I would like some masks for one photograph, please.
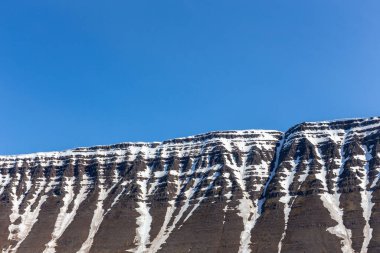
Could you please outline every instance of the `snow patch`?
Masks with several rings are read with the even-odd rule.
[[[89,234],[86,240],[82,245],[80,249],[77,253],[88,253],[90,250],[92,246],[94,238],[103,220],[105,214],[104,213],[105,211],[103,205],[104,200],[108,197],[109,193],[116,187],[118,180],[117,180],[115,184],[115,179],[113,185],[108,189],[107,190],[104,184],[105,183],[104,170],[103,168],[99,168],[99,179],[98,177],[99,183],[99,189],[96,209],[95,209],[91,223],[90,228]]]
[[[64,189],[65,191],[65,195],[63,199],[63,205],[60,209],[60,211],[56,220],[53,231],[51,240],[45,245],[46,247],[43,253],[52,253],[56,252],[55,248],[57,245],[57,240],[61,237],[64,232],[74,219],[77,211],[81,203],[85,200],[87,196],[90,183],[88,176],[84,173],[81,183],[80,182],[81,187],[76,197],[74,199],[74,187],[75,177],[66,178],[65,183]],[[74,200],[74,204],[71,212],[68,212],[68,207]]]

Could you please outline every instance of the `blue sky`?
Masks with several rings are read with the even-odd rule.
[[[236,129],[272,129],[285,130],[296,123],[341,118],[379,116],[380,72],[380,1],[293,0],[289,1],[181,1],[36,1],[1,1],[0,9],[0,154],[9,154],[66,149],[72,147],[133,141],[157,141],[215,130]]]

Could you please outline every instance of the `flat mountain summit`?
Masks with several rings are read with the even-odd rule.
[[[8,156],[0,156],[0,247],[2,253],[21,252],[31,253],[76,252],[80,253],[95,252],[107,253],[126,252],[295,252],[380,252],[380,117],[300,123],[285,132],[264,130],[220,131],[160,142],[146,143],[140,142],[80,148],[59,152],[50,152]]]

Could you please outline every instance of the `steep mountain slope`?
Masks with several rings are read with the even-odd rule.
[[[171,140],[160,143],[125,143],[109,146],[82,148],[61,152],[53,152],[14,156],[0,156],[0,245],[3,252],[194,252],[380,252],[380,195],[378,184],[380,165],[380,118],[370,118],[327,122],[303,123],[295,126],[285,132],[258,130],[216,132]]]

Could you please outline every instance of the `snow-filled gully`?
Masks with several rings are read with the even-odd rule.
[[[47,199],[47,193],[51,191],[56,182],[55,183],[56,178],[51,178],[48,184],[46,178],[38,178],[36,181],[36,191],[32,194],[32,198],[28,200],[23,214],[19,214],[20,205],[26,195],[22,194],[19,198],[16,193],[20,178],[20,174],[17,174],[17,178],[12,188],[12,212],[10,216],[11,225],[9,227],[9,231],[10,233],[8,239],[17,242],[15,246],[10,246],[2,252],[17,252],[17,250],[29,234],[32,229],[34,225],[38,220],[39,213],[42,205]],[[30,175],[26,174],[26,180],[25,184],[26,186],[25,193],[29,192],[31,188],[31,180]],[[32,211],[32,206],[36,205],[35,204],[37,200],[37,204]],[[16,221],[21,221],[17,224]]]
[[[195,200],[193,197],[198,190],[205,177],[199,178],[192,180],[192,176],[196,172],[195,170],[198,160],[193,163],[190,173],[191,174],[187,174],[187,179],[183,181],[179,181],[179,178],[177,178],[176,189],[176,194],[174,198],[169,203],[166,213],[163,225],[160,230],[158,234],[151,243],[151,246],[145,252],[157,252],[167,240],[171,233],[176,227],[179,228],[183,225],[178,227],[177,225],[180,220],[184,217],[183,222],[184,223],[191,217],[194,211],[198,208],[201,203],[205,198],[207,191],[211,189],[215,181],[220,175],[218,171],[222,165],[218,165],[205,168],[198,168],[205,174],[210,171],[214,171],[210,182],[206,189],[203,192],[203,194],[194,205],[188,213],[187,212],[190,207],[190,201]],[[176,216],[173,217],[174,213],[176,209],[175,203],[175,199],[180,195],[182,188],[190,183],[193,180],[192,186],[183,193],[185,197],[184,202]],[[180,166],[180,174],[182,174],[182,170]],[[187,213],[186,217],[183,216]],[[169,226],[170,221],[171,225]]]
[[[56,252],[55,249],[57,241],[62,235],[66,229],[71,223],[73,221],[77,211],[81,203],[85,200],[87,196],[90,183],[88,176],[85,173],[81,182],[80,183],[80,188],[79,192],[75,197],[74,190],[75,177],[65,178],[64,186],[65,194],[63,200],[63,205],[60,209],[59,213],[54,226],[54,231],[53,231],[51,240],[46,244],[46,247],[43,253],[52,253]],[[68,207],[74,200],[74,204],[72,210],[68,213]]]
[[[167,208],[163,224],[160,229],[157,236],[152,240],[151,245],[149,248],[149,252],[154,252],[158,251],[161,247],[161,245],[165,242],[169,235],[171,231],[169,231],[169,226],[168,228],[169,223],[172,219],[174,213],[176,209],[175,203],[175,199],[173,199],[168,202],[169,206]],[[180,193],[181,187],[181,181],[177,177],[176,186],[176,192],[175,196],[177,197]],[[183,173],[182,172],[182,166],[180,166],[179,174]],[[177,176],[178,177],[178,173]]]
[[[238,215],[242,218],[243,224],[243,229],[240,236],[240,244],[238,252],[242,253],[251,252],[250,248],[251,236],[251,232],[259,216],[258,200],[252,200],[246,188],[245,178],[247,175],[247,170],[251,168],[246,165],[247,156],[243,156],[242,160],[242,164],[243,165],[239,166],[235,163],[229,164],[232,169],[233,174],[242,192],[242,197],[239,201],[238,210]],[[264,168],[257,168],[262,169],[268,172],[268,166],[269,165],[265,164]],[[258,185],[254,187],[257,189]]]
[[[100,167],[99,170],[99,177],[98,179],[99,183],[99,187],[98,198],[96,208],[94,212],[90,227],[90,230],[87,238],[77,253],[88,253],[90,250],[95,236],[100,227],[106,213],[103,204],[104,200],[108,197],[109,193],[116,187],[120,180],[117,170],[114,170],[115,175],[112,182],[112,186],[106,189],[105,183],[104,168]]]
[[[141,192],[139,199],[137,203],[138,207],[136,210],[140,215],[137,219],[136,223],[137,223],[136,235],[135,240],[137,247],[133,249],[129,249],[128,251],[133,252],[145,252],[148,244],[150,240],[150,234],[149,236],[152,221],[152,217],[149,212],[150,208],[147,201],[148,199],[148,182],[150,178],[151,174],[151,169],[149,166],[145,166],[145,170],[138,173],[138,177],[143,178],[137,181]]]
[[[360,253],[367,253],[369,243],[372,237],[372,233],[373,229],[370,226],[369,221],[371,217],[372,211],[374,204],[372,201],[372,189],[367,190],[367,186],[369,186],[369,180],[368,176],[369,172],[369,163],[372,158],[371,151],[363,144],[362,148],[364,155],[357,157],[364,163],[364,167],[357,167],[351,169],[357,169],[363,176],[361,179],[360,186],[362,190],[360,193],[361,195],[361,206],[363,210],[363,216],[365,221],[365,225],[363,230],[364,239]]]
[[[280,202],[284,204],[284,219],[285,227],[278,245],[278,252],[281,252],[282,246],[282,242],[286,235],[286,232],[288,224],[289,217],[292,206],[294,202],[294,196],[291,196],[290,191],[290,186],[293,182],[295,177],[297,165],[298,166],[300,162],[299,156],[294,162],[293,160],[289,162],[291,166],[290,170],[287,170],[283,173],[285,173],[285,178],[280,182],[281,186],[284,190],[285,196],[282,196],[279,200]],[[300,177],[299,182],[299,188],[304,180],[305,180],[309,170],[309,163],[307,166],[307,171]]]
[[[238,251],[240,253],[244,253],[251,252],[250,246],[251,242],[251,233],[257,221],[261,214],[261,202],[257,199],[252,199],[252,198],[247,190],[246,179],[252,173],[259,177],[269,178],[269,169],[271,161],[261,161],[261,164],[253,165],[247,165],[249,149],[245,146],[238,143],[237,147],[237,151],[241,153],[241,165],[238,165],[237,161],[232,160],[227,164],[232,170],[232,174],[238,185],[242,193],[242,198],[238,200],[239,204],[237,207],[238,215],[242,218],[243,226],[240,236],[240,245]],[[228,204],[232,196],[231,189],[232,186],[230,178],[230,173],[224,173],[223,175],[227,183],[227,188],[230,191],[224,196],[228,199],[224,210],[225,213],[229,209]],[[273,150],[273,146],[264,142],[262,143],[255,144],[263,151]],[[252,186],[256,192],[267,189],[260,184],[257,184]],[[232,148],[225,144],[225,145],[230,152]],[[278,155],[279,150],[277,147],[276,151],[276,155]],[[281,148],[282,141],[281,140],[280,146]],[[224,160],[229,161],[229,158]]]

